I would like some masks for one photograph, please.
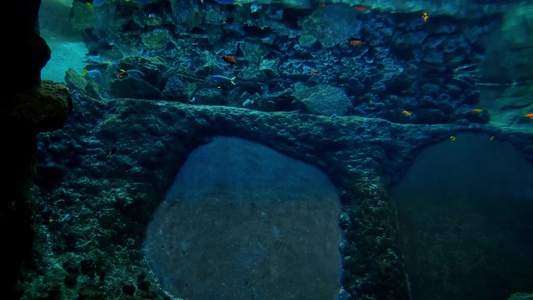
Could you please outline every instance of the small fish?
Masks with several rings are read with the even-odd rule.
[[[91,70],[87,70],[85,66],[81,75],[82,76],[87,76],[91,78],[96,82],[99,83],[102,78],[102,75],[100,71],[96,69]]]
[[[403,113],[401,114],[404,114],[406,116],[411,116],[412,114],[413,113],[405,110],[401,112]]]
[[[107,67],[108,69],[111,65],[112,64],[110,60],[109,59],[107,63]]]
[[[240,6],[243,5],[240,2],[240,0],[216,0],[214,1],[220,4],[236,4]]]
[[[114,146],[109,152],[107,156],[110,156],[116,154],[117,150],[116,146],[115,148]]]
[[[324,2],[319,2],[318,5],[318,7],[322,8],[326,6]]]
[[[493,141],[497,138],[495,136],[491,136],[490,139],[490,141]]]
[[[223,58],[222,59],[228,63],[231,64],[237,64],[237,60],[233,57],[229,55],[225,55],[221,57]]]
[[[484,111],[481,109],[473,109],[472,112],[474,112],[478,113]]]
[[[525,117],[533,120],[533,113],[531,114],[529,114],[525,115]]]
[[[312,70],[311,72],[310,70],[310,75],[314,75],[314,74],[318,73],[318,70]]]
[[[236,77],[230,78],[229,78],[225,76],[219,75],[213,75],[208,78],[213,81],[218,82],[224,83],[225,82],[229,82],[233,85],[235,85],[234,81]]]
[[[119,79],[123,76],[127,74],[127,72],[125,70],[121,69],[119,70],[121,71],[117,76],[118,80]]]
[[[367,43],[365,42],[363,42],[359,40],[353,40],[349,42],[350,45],[354,47],[359,47]]]
[[[422,18],[424,21],[425,22],[426,22],[428,18],[428,14],[424,12]]]
[[[126,73],[131,76],[137,77],[141,78],[139,77],[143,77],[146,75],[143,72],[135,69],[129,69],[131,70],[126,70]]]
[[[371,9],[371,7],[367,5],[357,4],[353,6],[356,11],[364,12]]]
[[[108,0],[94,0],[92,3],[92,5],[96,6],[100,6],[104,5],[107,1]],[[136,2],[136,3],[145,5],[150,3],[150,0],[126,0],[126,2],[130,2],[131,1]]]
[[[128,75],[140,78],[141,77],[145,76],[146,75],[142,72],[138,70],[133,69],[129,70],[126,70],[120,69],[121,72],[117,75],[117,79],[118,77],[119,79],[123,76]]]
[[[63,223],[69,219],[70,218],[70,214],[65,214],[67,215],[63,216],[64,217],[60,219],[62,220],[59,220],[59,223]]]
[[[452,141],[455,141],[456,139],[456,137],[452,135],[453,136],[451,136],[448,138]]]

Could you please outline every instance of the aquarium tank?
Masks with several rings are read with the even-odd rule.
[[[1,7],[6,30],[3,72],[7,77],[0,87],[5,155],[3,159],[5,200],[0,211],[7,262],[3,270],[1,299],[361,300],[468,300],[533,299],[533,2],[526,0],[330,0],[7,0]]]

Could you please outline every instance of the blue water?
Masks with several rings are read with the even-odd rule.
[[[65,83],[71,92],[74,108],[62,130],[39,135],[36,185],[37,233],[34,261],[23,268],[25,299],[51,296],[102,298],[124,297],[159,299],[168,294],[192,299],[252,299],[274,295],[280,299],[309,299],[308,293],[329,279],[327,299],[506,299],[519,292],[533,293],[533,228],[529,217],[533,211],[533,152],[532,41],[533,5],[530,1],[403,1],[389,0],[334,3],[308,0],[253,1],[177,0],[42,1],[39,30],[53,52],[40,78]],[[243,145],[195,160],[195,153],[216,136],[233,136],[265,146],[317,170],[325,180],[293,183],[298,168],[261,152],[248,153]],[[312,204],[322,197],[315,189],[328,193],[333,187],[343,207],[325,222]],[[181,173],[179,203],[208,203],[184,209],[168,204],[164,196]],[[327,265],[324,270],[338,270],[338,253],[342,261],[341,287],[336,273],[330,278],[315,272],[314,263]],[[319,244],[326,231],[343,238],[337,245]],[[287,200],[301,196],[309,201],[295,201],[303,206],[285,207]],[[212,199],[226,199],[231,207],[218,208]],[[177,249],[194,249],[193,253],[179,253]],[[234,290],[241,291],[235,298],[226,295]],[[264,169],[278,170],[274,177]],[[201,170],[188,176],[186,170]],[[284,251],[272,251],[272,244]],[[235,274],[229,281],[219,279]]]

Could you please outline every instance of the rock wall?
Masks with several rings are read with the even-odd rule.
[[[0,226],[5,245],[3,250],[7,258],[1,272],[3,278],[0,287],[6,299],[18,299],[22,293],[19,286],[15,288],[19,279],[19,267],[23,260],[28,257],[34,238],[35,206],[30,194],[35,169],[36,133],[43,131],[59,129],[71,108],[70,96],[65,86],[48,82],[40,84],[40,71],[50,57],[50,51],[44,40],[40,38],[38,31],[37,17],[40,1],[36,0],[23,0],[21,1],[3,1],[0,5],[1,27],[5,29],[2,37],[4,58],[0,70],[4,75],[0,85],[0,134],[4,140],[3,153],[0,163],[2,167],[2,183],[1,188],[4,195],[0,209]]]

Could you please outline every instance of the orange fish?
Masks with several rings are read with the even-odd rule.
[[[428,18],[428,14],[424,12],[422,18],[424,21],[425,22],[426,22]]]
[[[362,12],[366,11],[371,9],[371,7],[367,5],[365,5],[357,4],[353,6],[355,10]]]
[[[401,114],[404,114],[406,116],[411,116],[412,114],[413,113],[405,110],[401,112],[403,113]]]
[[[121,69],[121,71],[117,76],[118,80],[119,79],[123,76],[127,74],[127,72],[126,71]]]
[[[318,70],[312,70],[311,72],[310,70],[310,75],[314,75],[314,74],[318,73]]]
[[[474,112],[478,113],[484,111],[481,109],[473,109],[472,112]]]
[[[350,45],[354,47],[359,47],[367,43],[365,42],[363,42],[359,40],[353,40],[349,42]]]
[[[233,57],[228,55],[225,55],[221,58],[225,61],[230,64],[237,64],[237,60]]]
[[[525,115],[526,118],[533,119],[533,113],[531,114],[529,114]]]
[[[318,5],[318,7],[322,8],[325,7],[325,3],[323,2],[319,2]]]

